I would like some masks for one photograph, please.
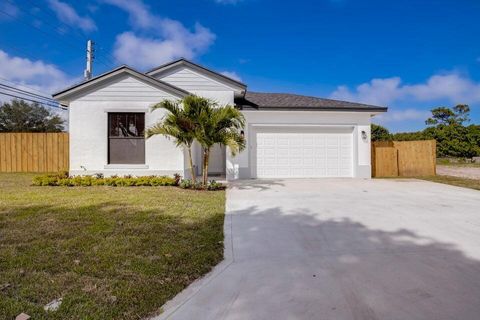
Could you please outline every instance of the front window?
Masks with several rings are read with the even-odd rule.
[[[144,136],[145,122],[145,113],[108,113],[108,164],[145,164],[145,140]]]

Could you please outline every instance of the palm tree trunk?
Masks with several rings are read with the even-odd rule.
[[[195,185],[196,181],[196,176],[193,165],[192,154],[191,146],[187,146],[188,150],[189,160],[190,169],[192,178],[191,176],[191,178],[194,185]]]
[[[209,147],[204,149],[203,174],[203,185],[205,189],[207,187],[208,177],[208,171],[209,157],[210,149]]]

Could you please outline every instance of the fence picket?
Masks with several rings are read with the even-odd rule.
[[[427,176],[435,175],[436,171],[436,140],[426,140],[424,141],[412,141],[372,142],[372,177],[404,177]]]
[[[55,172],[68,170],[69,144],[68,133],[0,133],[0,172]]]

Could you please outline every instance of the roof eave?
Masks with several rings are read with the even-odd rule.
[[[189,92],[165,82],[157,79],[150,76],[137,71],[130,67],[125,65],[124,65],[109,71],[91,79],[75,85],[53,94],[52,97],[64,104],[67,98],[84,90],[89,87],[125,72],[133,76],[135,76],[151,84],[176,95],[180,97],[187,96]]]
[[[379,113],[383,113],[388,111],[388,107],[374,107],[370,108],[348,107],[305,107],[299,106],[301,107],[287,106],[288,107],[282,106],[256,106],[240,105],[236,105],[242,110],[246,110],[246,111],[250,110],[267,111],[323,111],[346,112],[362,112]]]

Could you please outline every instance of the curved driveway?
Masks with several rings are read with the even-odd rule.
[[[158,319],[349,319],[436,319],[480,319],[480,192],[456,187],[415,180],[372,180],[326,179],[322,180],[245,181],[234,183],[227,193],[226,240],[226,259],[207,277],[195,283],[165,306],[165,311]]]

